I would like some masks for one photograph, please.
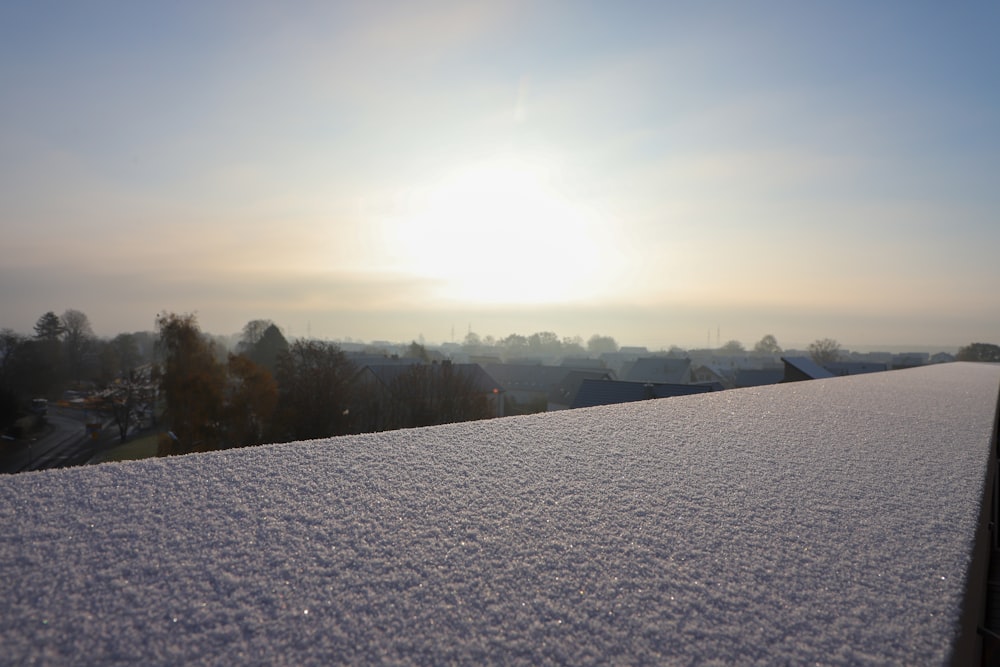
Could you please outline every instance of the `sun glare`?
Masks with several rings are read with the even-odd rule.
[[[598,254],[593,215],[581,209],[561,193],[553,181],[552,172],[536,164],[507,161],[494,161],[460,168],[422,191],[408,213],[391,224],[397,239],[398,257],[406,270],[440,285],[435,297],[447,301],[504,304],[532,304],[580,301],[590,296]]]

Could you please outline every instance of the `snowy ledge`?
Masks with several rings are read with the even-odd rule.
[[[24,474],[0,479],[0,638],[4,664],[443,664],[516,663],[777,664],[976,664],[985,597],[1000,365],[954,364],[911,370],[831,379],[489,421],[140,462]]]

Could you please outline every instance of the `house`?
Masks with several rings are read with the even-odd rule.
[[[829,378],[834,377],[833,373],[827,370],[808,357],[800,356],[789,356],[781,358],[785,365],[783,378],[782,382],[792,382],[815,379]]]
[[[928,364],[930,359],[930,354],[926,352],[907,352],[893,355],[892,361],[891,365],[893,369],[901,369],[918,367]]]
[[[781,368],[743,368],[737,369],[733,383],[734,388],[741,388],[761,386],[780,383],[785,380],[786,373],[783,367]]]
[[[562,367],[537,364],[486,364],[485,371],[505,388],[507,399],[516,410],[539,412],[546,410],[552,394],[558,385],[565,380],[572,369]]]
[[[345,353],[346,359],[352,363],[356,368],[360,369],[370,365],[384,366],[389,365],[409,366],[421,362],[412,358],[402,357],[398,355],[385,353],[374,353],[366,351],[356,352]]]
[[[824,364],[824,368],[836,376],[856,375],[866,373],[883,372],[888,370],[888,365],[884,363],[849,361],[837,361]]]
[[[630,347],[616,352],[608,352],[602,353],[598,356],[604,366],[614,371],[621,379],[623,367],[641,357],[649,356],[645,348],[634,347]]]
[[[622,370],[622,378],[626,381],[633,382],[674,384],[687,384],[691,382],[691,360],[687,358],[653,357],[645,357],[625,364]]]
[[[623,381],[613,381],[593,379],[584,379],[581,384],[571,407],[575,409],[589,407],[689,395],[721,390],[721,385],[713,384],[684,384],[650,383]]]
[[[550,411],[567,409],[571,408],[583,382],[588,380],[599,381],[611,381],[615,379],[614,373],[608,370],[570,370],[565,376],[549,393],[547,410]]]
[[[692,368],[691,375],[691,379],[692,383],[717,383],[726,388],[732,388],[734,385],[732,376],[726,369],[712,365],[700,365]]]
[[[598,358],[582,357],[567,357],[562,359],[559,365],[566,368],[593,370],[604,370],[607,368],[603,360]]]

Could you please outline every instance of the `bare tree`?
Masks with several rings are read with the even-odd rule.
[[[124,443],[130,430],[140,427],[144,418],[152,413],[155,396],[155,391],[149,374],[139,369],[129,369],[104,392],[104,406],[112,415],[118,429],[120,442]]]
[[[84,356],[88,350],[94,338],[94,334],[87,315],[78,310],[68,309],[63,314],[60,319],[62,327],[62,336],[68,364],[69,376],[72,380],[79,380],[80,372]]]
[[[745,348],[741,342],[737,340],[730,340],[721,346],[720,351],[726,353],[730,353],[732,354],[745,352]]]
[[[275,326],[271,320],[265,319],[258,319],[250,321],[243,327],[241,337],[237,348],[240,353],[247,353],[255,347],[263,338],[269,327]]]
[[[491,389],[482,385],[480,368],[474,364],[455,365],[447,362],[443,364],[414,364],[404,369],[384,385],[377,384],[371,388],[366,399],[374,405],[375,422],[361,426],[371,430],[388,430],[485,419],[496,415],[496,410],[490,406],[487,393]]]
[[[279,359],[276,378],[279,392],[275,423],[276,434],[279,439],[307,439],[341,435],[349,432],[351,414],[348,384],[356,369],[339,347],[333,344],[314,340],[297,340]]]
[[[279,359],[289,351],[289,343],[276,325],[272,323],[267,326],[259,336],[247,334],[239,346],[240,354],[247,357],[256,364],[264,368],[273,375],[277,372]],[[256,323],[268,322],[265,320],[255,320]],[[248,342],[256,337],[255,343]]]
[[[824,338],[815,341],[809,345],[808,350],[812,359],[821,366],[833,362],[838,361],[841,355],[841,349],[840,345],[836,340],[829,338]]]
[[[776,339],[772,334],[767,334],[760,339],[754,346],[754,352],[760,354],[778,355],[782,353],[782,349],[778,344]]]
[[[590,353],[596,355],[604,353],[610,353],[617,352],[619,347],[614,337],[595,334],[590,337],[587,343],[587,348]]]

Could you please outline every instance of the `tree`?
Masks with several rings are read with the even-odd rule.
[[[94,339],[94,334],[88,318],[84,313],[78,310],[68,309],[63,314],[60,320],[62,327],[62,337],[67,360],[70,379],[79,381],[84,358]]]
[[[588,352],[594,355],[599,355],[605,353],[613,353],[618,351],[619,347],[614,337],[595,334],[590,337],[587,343]]]
[[[406,358],[419,360],[427,363],[430,359],[425,346],[413,340],[410,345],[406,349],[403,355]]]
[[[988,362],[1000,362],[1000,346],[994,344],[982,343],[972,343],[960,348],[956,356],[956,360],[961,361]]]
[[[522,335],[512,333],[499,341],[499,345],[504,348],[506,358],[511,358],[523,355],[526,351],[528,347],[528,341],[526,337]]]
[[[26,342],[23,336],[20,335],[8,328],[0,329],[0,387],[10,388],[13,380],[13,372],[16,366],[16,356],[21,346]]]
[[[562,353],[567,356],[582,356],[586,354],[586,350],[584,347],[584,340],[579,336],[573,336],[571,337],[564,337],[561,342]]]
[[[462,346],[463,350],[466,354],[478,354],[482,345],[482,341],[479,335],[470,330],[466,335],[463,340]]]
[[[0,430],[4,430],[15,422],[19,415],[20,402],[18,392],[23,379],[18,374],[20,357],[27,341],[21,336],[10,329],[0,329]]]
[[[270,320],[266,319],[256,319],[250,321],[243,327],[240,340],[237,345],[238,352],[246,354],[250,352],[262,339],[269,328],[276,325]]]
[[[379,383],[369,386],[366,398],[368,405],[366,422],[362,426],[367,430],[389,430],[484,419],[496,415],[487,397],[488,389],[480,385],[476,371],[480,370],[477,365],[469,364],[459,366],[446,362],[442,364],[414,364],[404,369],[384,385]]]
[[[554,332],[548,331],[532,333],[527,339],[528,347],[531,353],[545,355],[557,355],[561,353],[562,344],[559,338]]]
[[[120,442],[124,443],[130,430],[141,426],[143,418],[154,409],[155,393],[148,374],[133,368],[126,371],[105,390],[103,402],[105,407],[111,414],[118,429]]]
[[[52,361],[51,346],[59,344],[58,340],[54,341],[24,338],[5,328],[0,336],[0,352],[4,356],[0,361],[0,385],[20,401],[36,397],[50,396],[56,381],[56,368]]]
[[[745,352],[745,348],[741,342],[737,340],[728,340],[719,350],[724,353],[735,354]]]
[[[279,395],[275,423],[277,438],[298,440],[318,438],[344,434],[350,431],[350,409],[348,384],[355,371],[355,367],[337,345],[313,340],[297,340],[279,360],[277,377]]]
[[[36,339],[48,341],[58,341],[64,332],[64,327],[62,322],[58,316],[52,311],[48,311],[40,317],[34,326],[35,336]]]
[[[225,367],[219,363],[210,343],[199,329],[195,316],[164,313],[157,316],[158,342],[163,367],[159,372],[160,387],[166,403],[166,417],[171,429],[168,437],[161,438],[158,455],[163,456],[216,449],[220,441],[226,383]]]
[[[767,334],[760,339],[754,346],[754,352],[759,354],[778,355],[782,354],[782,349],[778,344],[775,337],[771,334]]]
[[[808,350],[812,359],[821,366],[837,361],[841,355],[841,349],[839,344],[836,340],[828,338],[816,340],[808,346]]]
[[[34,327],[35,334],[33,343],[26,352],[25,357],[32,362],[28,365],[32,367],[36,376],[32,383],[34,393],[43,394],[49,394],[62,380],[61,370],[62,366],[61,360],[62,348],[61,337],[64,331],[63,325],[59,318],[52,311],[48,311],[38,319]]]
[[[137,339],[134,334],[123,333],[117,335],[110,341],[103,344],[100,354],[101,360],[101,375],[105,384],[112,382],[116,378],[122,377],[140,365],[142,360]]]
[[[228,362],[228,392],[224,422],[226,430],[225,446],[243,446],[263,443],[270,434],[272,418],[276,409],[278,398],[277,384],[269,371],[243,355],[230,355]]]
[[[277,326],[272,323],[267,327],[256,341],[245,353],[250,360],[269,371],[272,375],[277,372],[278,359],[289,350],[289,345],[286,339]]]

